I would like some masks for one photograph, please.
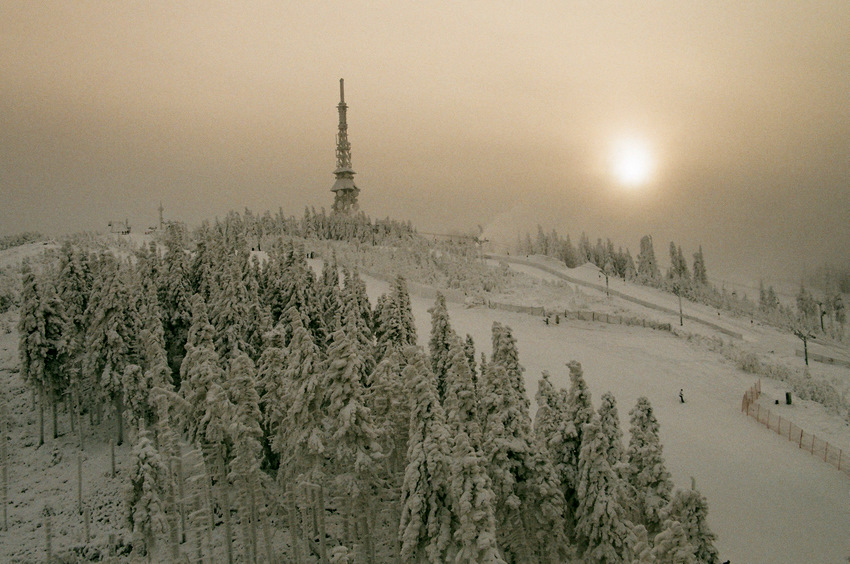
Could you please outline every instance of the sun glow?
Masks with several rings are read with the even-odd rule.
[[[613,174],[621,184],[630,187],[637,187],[646,183],[651,177],[654,167],[654,163],[647,142],[633,138],[619,140],[614,146],[611,159]]]

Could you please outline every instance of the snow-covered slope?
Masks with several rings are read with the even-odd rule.
[[[641,394],[649,397],[660,423],[666,461],[677,486],[687,486],[692,476],[710,504],[709,523],[719,538],[717,544],[723,560],[752,563],[843,562],[850,554],[850,481],[843,473],[806,453],[741,413],[741,396],[756,380],[719,355],[670,333],[641,328],[570,320],[546,326],[539,317],[484,308],[472,308],[449,302],[451,323],[460,334],[471,334],[479,351],[490,353],[490,330],[494,320],[510,325],[517,340],[529,395],[533,398],[541,371],[549,370],[553,385],[569,387],[567,361],[574,359],[581,362],[596,405],[601,395],[610,390],[617,397],[624,430],[628,430],[627,414]],[[799,400],[787,408],[787,417],[819,427],[850,446],[850,430],[845,421],[829,414],[819,405]],[[428,309],[434,301],[413,295],[412,302],[421,344],[426,344],[430,328]],[[764,401],[785,396],[782,384],[763,380]],[[371,299],[388,290],[386,283],[366,278]],[[515,303],[539,300],[527,287],[523,296],[513,295]],[[614,307],[650,314],[625,302]],[[678,390],[683,389],[687,403],[679,403]],[[570,300],[575,290],[565,289]],[[592,299],[594,309],[601,303]],[[548,294],[552,288],[540,287]]]

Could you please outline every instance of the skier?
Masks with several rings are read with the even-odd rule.
[[[681,403],[685,403],[684,397],[683,394],[683,389],[680,389],[679,396]]]

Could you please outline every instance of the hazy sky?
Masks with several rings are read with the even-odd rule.
[[[651,233],[662,258],[672,238],[690,255],[703,244],[711,274],[724,277],[747,262],[756,274],[778,269],[791,278],[826,261],[847,262],[850,227],[850,1],[689,2],[399,2],[168,2],[3,0],[0,11],[0,235],[33,229],[49,233],[105,229],[108,220],[128,218],[136,229],[155,223],[159,200],[167,217],[195,224],[233,209],[278,210],[300,216],[305,206],[331,207],[339,78],[345,78],[350,138],[362,209],[371,216],[410,219],[421,231],[474,230],[478,223],[511,240],[539,224],[563,234],[609,237],[636,253],[640,235]],[[627,137],[644,146],[654,163],[650,178],[639,186],[624,186],[612,172],[611,149]]]

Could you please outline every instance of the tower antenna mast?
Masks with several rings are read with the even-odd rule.
[[[352,214],[359,209],[357,201],[359,190],[354,181],[354,172],[351,162],[351,146],[348,140],[347,131],[347,105],[344,99],[344,80],[340,78],[340,101],[338,105],[339,119],[338,132],[336,138],[337,142],[336,151],[336,168],[334,172],[336,180],[331,190],[335,195],[333,207],[334,212],[344,214]]]

